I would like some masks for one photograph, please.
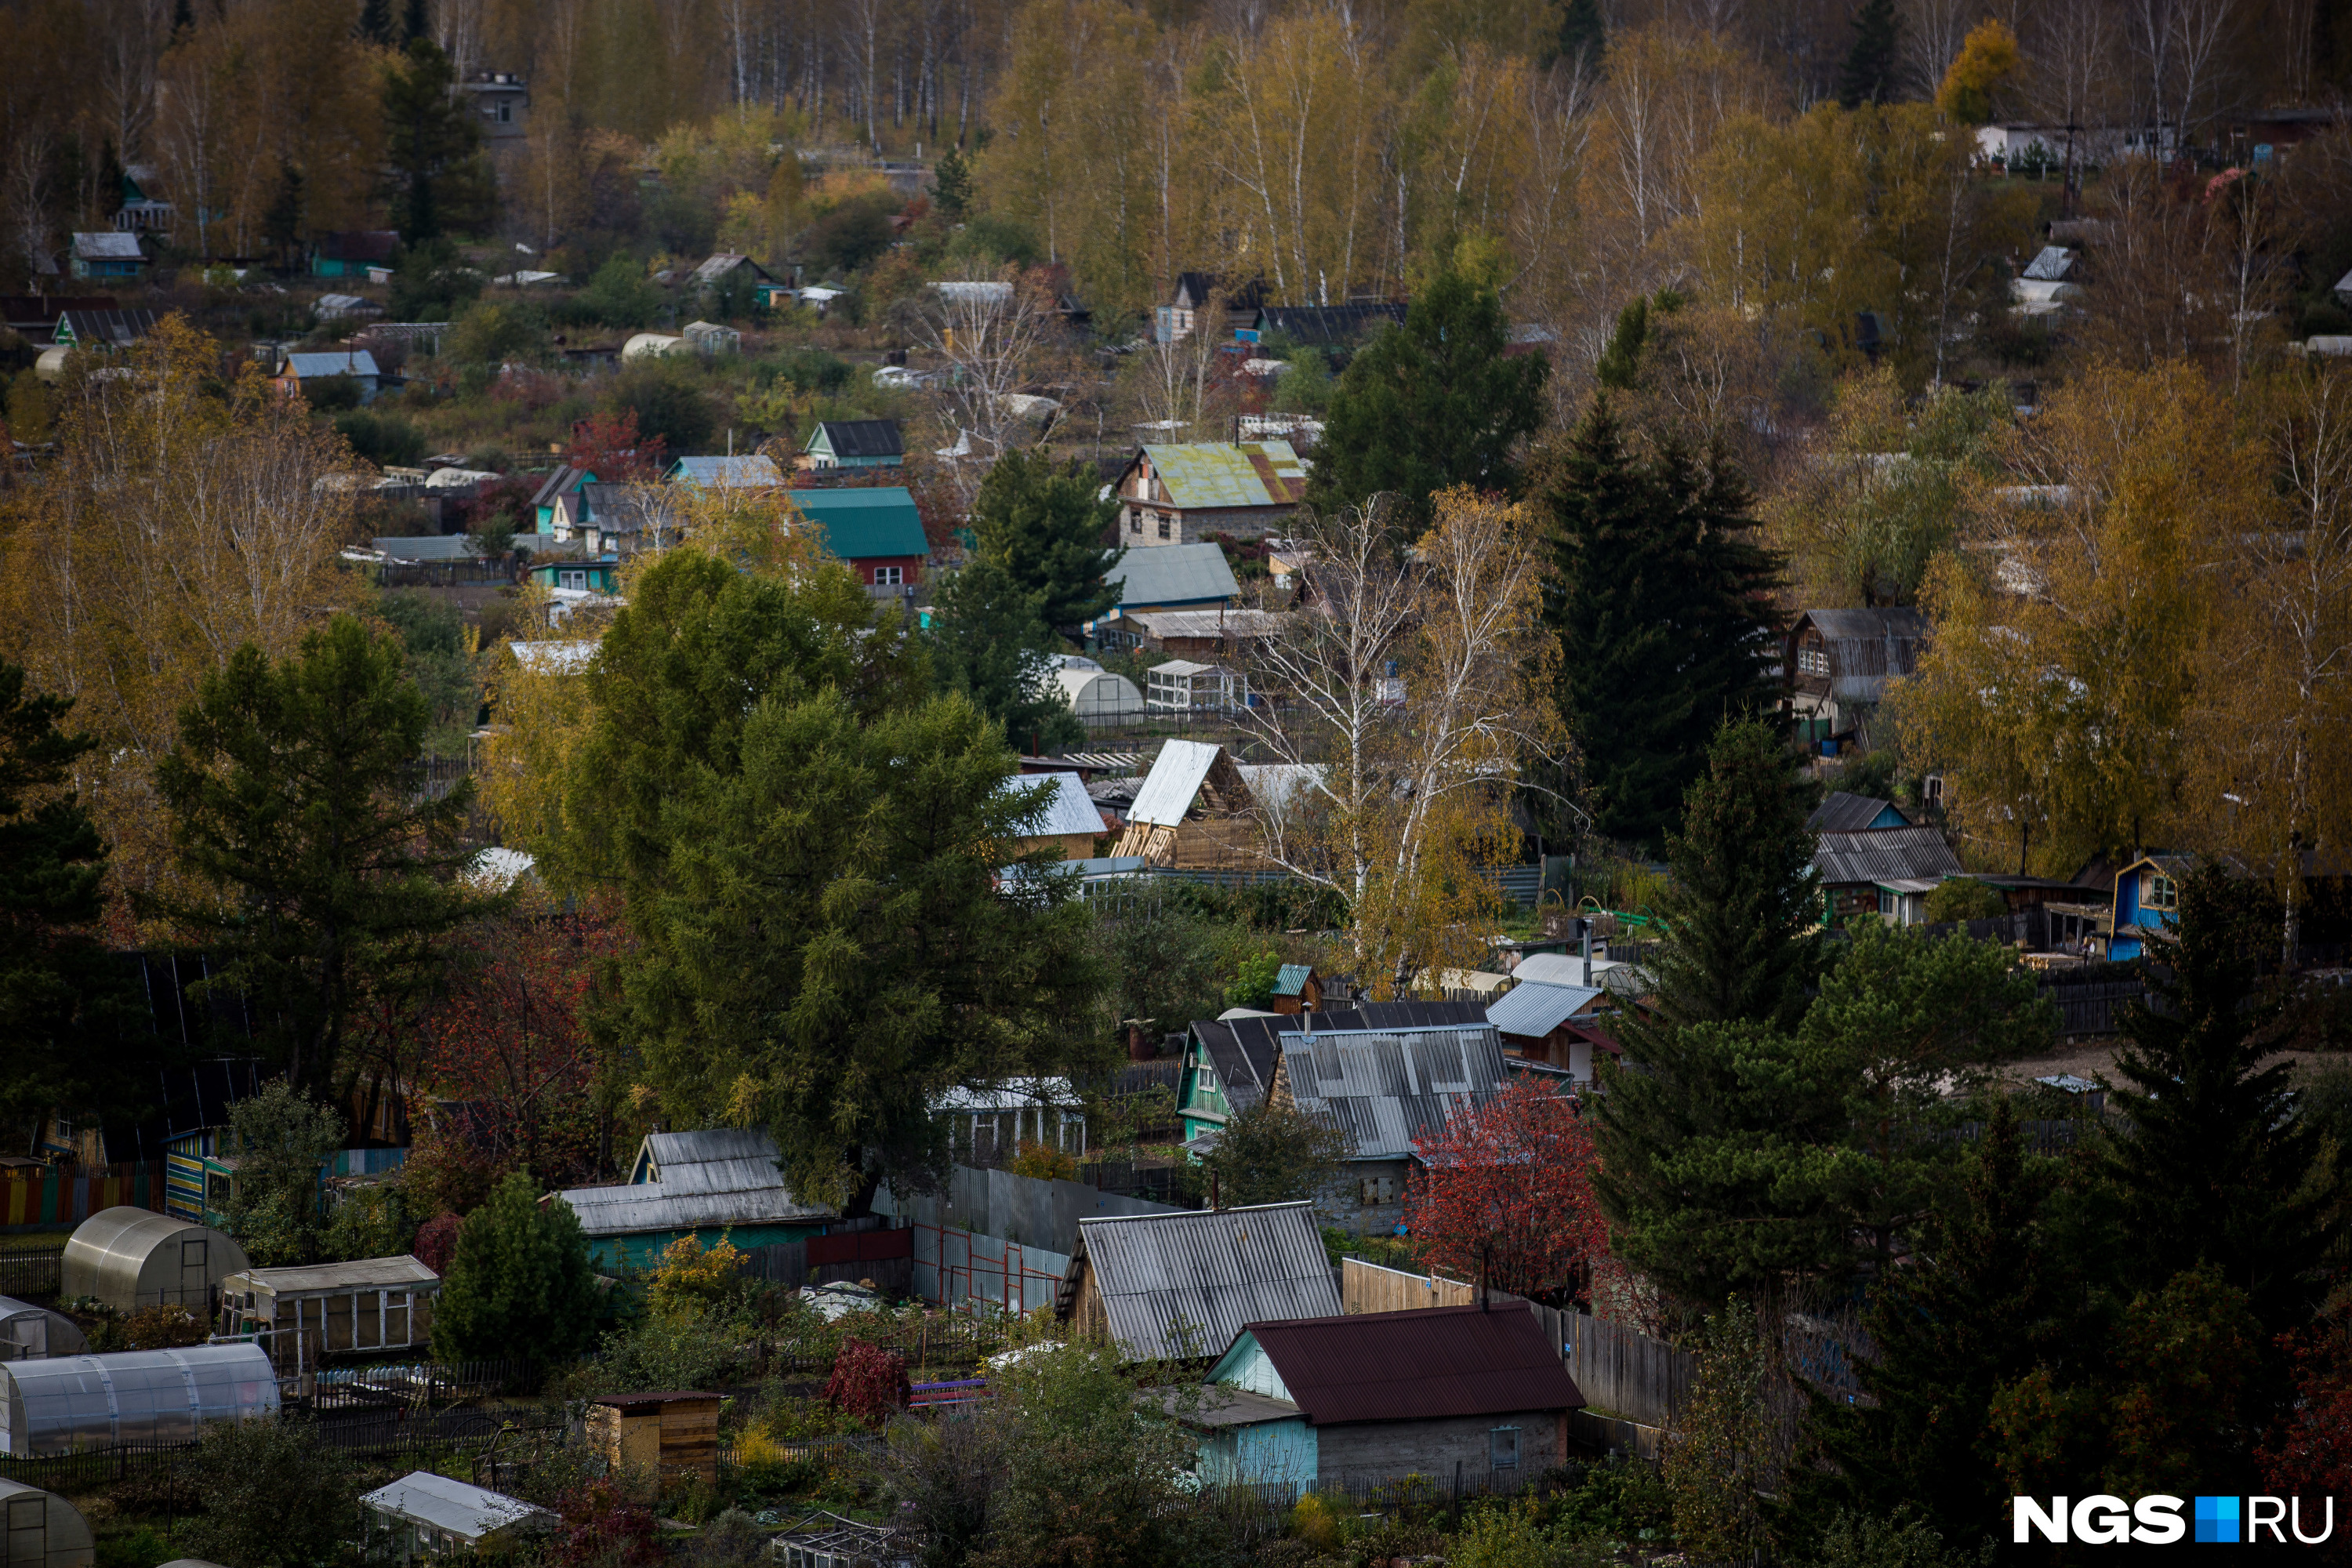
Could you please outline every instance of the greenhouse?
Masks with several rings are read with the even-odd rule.
[[[1145,710],[1144,700],[1131,680],[1123,676],[1097,668],[1089,669],[1066,668],[1053,672],[1052,682],[1079,719],[1100,725],[1141,720]]]
[[[55,1494],[0,1478],[0,1568],[89,1568],[95,1560],[94,1538],[86,1521],[74,1505]]]
[[[47,1357],[83,1353],[89,1347],[79,1328],[62,1314],[11,1298],[0,1297],[0,1362],[43,1359]]]
[[[214,1289],[226,1275],[246,1269],[249,1262],[240,1245],[222,1232],[179,1218],[126,1205],[101,1210],[77,1227],[68,1241],[61,1262],[61,1295],[67,1299],[92,1298],[125,1314],[160,1304],[183,1304],[200,1318],[210,1317]]]
[[[257,1344],[238,1343],[0,1363],[0,1457],[35,1457],[138,1442],[194,1442],[203,1423],[274,1415],[280,1405],[278,1381],[267,1352]]]

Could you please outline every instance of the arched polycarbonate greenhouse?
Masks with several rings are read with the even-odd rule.
[[[65,1499],[23,1483],[0,1479],[0,1568],[89,1568],[95,1559],[93,1534],[80,1513]]]
[[[61,1295],[69,1300],[89,1296],[124,1314],[164,1303],[185,1306],[201,1320],[209,1316],[214,1289],[226,1275],[246,1269],[250,1264],[240,1245],[222,1232],[177,1217],[120,1205],[101,1211],[79,1226],[68,1241],[61,1262]]]
[[[0,1361],[44,1359],[49,1356],[82,1353],[89,1350],[86,1338],[71,1320],[59,1313],[11,1298],[0,1297]]]
[[[278,1384],[267,1352],[256,1343],[238,1343],[0,1363],[0,1456],[34,1457],[137,1442],[193,1442],[205,1422],[275,1415],[279,1407]]]

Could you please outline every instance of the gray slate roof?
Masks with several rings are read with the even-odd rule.
[[[1847,832],[1823,832],[1818,837],[1812,864],[1823,886],[1861,884],[1906,879],[1933,879],[1965,875],[1964,869],[1938,830],[1929,825]]]
[[[685,482],[716,488],[746,488],[780,487],[784,483],[782,474],[772,458],[761,454],[733,456],[702,456],[679,458],[672,469],[672,478]]]
[[[2074,260],[2074,254],[2067,247],[2050,245],[2044,247],[2023,270],[2022,276],[2032,280],[2058,281],[2064,279]]]
[[[1883,700],[1889,680],[1912,674],[1918,650],[1931,629],[1925,616],[1914,608],[1891,607],[1870,609],[1818,609],[1806,611],[1790,633],[1793,641],[1809,623],[1821,634],[1830,662],[1832,693],[1842,701],[1874,702]]]
[[[143,257],[135,233],[110,231],[76,232],[73,237],[73,253],[79,258],[88,260],[139,260]]]
[[[1487,1021],[1498,1031],[1525,1038],[1542,1038],[1602,994],[1600,987],[1566,986],[1538,983],[1523,983],[1486,1005]]]
[[[297,353],[287,355],[287,373],[299,379],[324,378],[343,375],[372,377],[379,375],[379,369],[371,352],[362,349],[328,353]]]
[[[1301,1202],[1213,1211],[1081,1218],[1063,1294],[1073,1297],[1083,1269],[1093,1269],[1113,1340],[1125,1358],[1139,1360],[1215,1355],[1250,1322],[1339,1314],[1343,1308],[1310,1203]]]
[[[1838,790],[1828,795],[1807,820],[1807,829],[1818,833],[1827,831],[1855,831],[1868,828],[1885,812],[1894,809],[1892,802]]]
[[[1307,1015],[1300,1033],[1280,1037],[1284,1069],[1294,1102],[1301,1111],[1328,1114],[1352,1137],[1358,1160],[1397,1160],[1413,1153],[1415,1136],[1440,1132],[1454,1113],[1486,1103],[1503,1090],[1507,1072],[1497,1033],[1479,1004],[1404,1004],[1446,1016],[1443,1019],[1376,1021],[1375,1010]]]
[[[688,1229],[705,1226],[807,1222],[835,1217],[834,1209],[801,1202],[783,1185],[774,1142],[763,1129],[716,1129],[646,1135],[626,1184],[566,1190],[558,1194],[572,1208],[586,1234],[593,1237]]]
[[[1237,597],[1239,588],[1221,547],[1213,542],[1131,548],[1104,574],[1106,581],[1115,586],[1118,595],[1115,607],[1171,605]]]

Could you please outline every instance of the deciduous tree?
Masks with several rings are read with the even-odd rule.
[[[1419,1258],[1433,1270],[1537,1300],[1566,1303],[1585,1293],[1592,1268],[1608,1251],[1607,1229],[1591,1181],[1597,1158],[1589,1124],[1572,1101],[1538,1079],[1522,1076],[1484,1105],[1457,1110],[1443,1127],[1415,1135],[1417,1163],[1407,1183],[1405,1219]]]
[[[1204,1169],[1216,1180],[1218,1203],[1228,1207],[1319,1198],[1341,1178],[1355,1150],[1353,1140],[1335,1121],[1301,1111],[1290,1104],[1261,1100],[1226,1121],[1215,1148],[1203,1159]]]

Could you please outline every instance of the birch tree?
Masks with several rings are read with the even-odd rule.
[[[946,362],[950,371],[947,397],[962,430],[993,455],[1012,441],[1023,416],[1013,400],[1061,330],[1055,293],[1043,272],[1006,266],[992,277],[974,273],[931,287],[916,316],[913,329],[918,341]]]
[[[1289,769],[1260,799],[1266,858],[1312,885],[1337,892],[1350,909],[1349,940],[1360,982],[1381,997],[1428,985],[1441,968],[1471,967],[1485,951],[1480,932],[1497,899],[1481,868],[1514,858],[1519,836],[1507,809],[1522,769],[1564,751],[1556,716],[1542,699],[1552,643],[1540,635],[1540,564],[1534,525],[1521,510],[1458,488],[1438,497],[1433,526],[1401,558],[1381,506],[1305,519],[1295,529],[1310,557],[1313,602],[1255,657],[1253,682],[1266,697],[1244,721],[1263,750]]]

